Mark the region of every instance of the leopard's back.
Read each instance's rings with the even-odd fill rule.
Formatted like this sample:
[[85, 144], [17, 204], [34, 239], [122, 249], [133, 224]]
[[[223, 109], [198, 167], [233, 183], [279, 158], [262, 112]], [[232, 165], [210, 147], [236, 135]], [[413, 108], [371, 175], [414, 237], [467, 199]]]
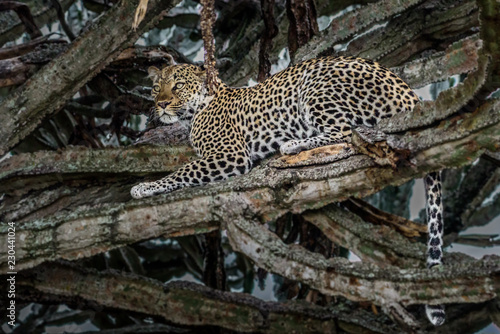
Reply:
[[192, 138], [193, 145], [202, 153], [224, 146], [224, 141], [218, 143], [227, 131], [232, 131], [243, 139], [252, 159], [258, 159], [276, 151], [285, 143], [294, 140], [302, 140], [323, 135], [329, 138], [305, 145], [304, 149], [313, 148], [328, 143], [348, 141], [352, 125], [361, 125], [372, 126], [382, 119], [403, 111], [412, 110], [418, 98], [405, 82], [387, 69], [372, 61], [350, 57], [324, 57], [307, 61], [288, 68], [276, 74], [254, 87], [237, 89], [224, 87], [205, 110], [200, 112], [193, 123]]

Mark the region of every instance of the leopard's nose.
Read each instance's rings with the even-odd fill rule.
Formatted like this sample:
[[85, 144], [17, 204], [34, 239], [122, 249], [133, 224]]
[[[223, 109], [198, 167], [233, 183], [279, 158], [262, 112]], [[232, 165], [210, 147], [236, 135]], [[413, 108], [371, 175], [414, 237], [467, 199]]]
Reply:
[[164, 101], [156, 103], [162, 108], [165, 109], [168, 105], [169, 103], [167, 101]]

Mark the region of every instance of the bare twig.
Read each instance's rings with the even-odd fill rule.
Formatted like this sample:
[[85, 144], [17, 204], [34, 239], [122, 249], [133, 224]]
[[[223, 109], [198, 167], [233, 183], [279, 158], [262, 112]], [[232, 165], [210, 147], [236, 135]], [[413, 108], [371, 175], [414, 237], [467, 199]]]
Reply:
[[72, 41], [76, 38], [70, 27], [68, 25], [66, 21], [63, 9], [59, 1], [57, 0], [51, 0], [52, 4], [56, 10], [59, 21], [64, 31], [70, 40]]

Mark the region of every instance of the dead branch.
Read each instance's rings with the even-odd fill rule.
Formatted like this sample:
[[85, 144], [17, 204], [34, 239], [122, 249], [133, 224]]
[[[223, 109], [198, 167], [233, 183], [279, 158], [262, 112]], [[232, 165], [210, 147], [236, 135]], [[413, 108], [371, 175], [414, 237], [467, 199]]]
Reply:
[[403, 4], [396, 0], [382, 0], [377, 2], [368, 4], [357, 10], [348, 13], [339, 19], [332, 22], [332, 25], [326, 29], [324, 33], [312, 39], [311, 42], [301, 48], [297, 51], [295, 60], [298, 62], [315, 56], [325, 49], [334, 45], [339, 42], [344, 40], [365, 28], [388, 17], [398, 14], [424, 1], [422, 0], [413, 0], [407, 1]]
[[393, 215], [378, 209], [372, 206], [366, 202], [358, 199], [352, 198], [342, 204], [366, 222], [370, 222], [374, 224], [383, 224], [391, 227], [397, 230], [405, 236], [409, 238], [413, 237], [424, 236], [427, 232], [427, 228], [425, 225], [416, 223], [412, 221], [396, 215]]
[[471, 35], [475, 28], [479, 26], [477, 6], [475, 1], [464, 1], [444, 0], [438, 3], [426, 1], [401, 13], [397, 20], [389, 20], [387, 24], [382, 23], [384, 19], [380, 22], [379, 28], [371, 30], [368, 28], [362, 35], [350, 41], [345, 49], [338, 53], [352, 55], [380, 61], [387, 66], [394, 66], [399, 65], [419, 54], [426, 59], [425, 51], [431, 49], [442, 50], [458, 37]]
[[71, 41], [72, 41], [76, 38], [73, 32], [66, 22], [63, 9], [59, 1], [57, 0], [51, 0], [51, 2], [53, 6], [56, 10], [59, 21], [64, 31], [70, 40]]
[[20, 52], [23, 50], [29, 50], [32, 46], [34, 49], [29, 53], [13, 58], [0, 60], [0, 87], [5, 87], [19, 85], [25, 82], [30, 77], [40, 68], [62, 52], [68, 48], [65, 42], [57, 41], [47, 41], [42, 44], [30, 45], [25, 48], [21, 46], [20, 48], [11, 48], [4, 54]]
[[[383, 307], [390, 307], [394, 305], [430, 304], [480, 302], [495, 298], [500, 291], [500, 285], [495, 277], [500, 276], [500, 257], [494, 256], [477, 261], [452, 264], [442, 268], [439, 272], [422, 269], [410, 269], [402, 270], [396, 267], [387, 266], [383, 268], [359, 262], [352, 263], [342, 258], [325, 259], [322, 255], [308, 252], [301, 247], [287, 245], [265, 227], [249, 217], [242, 217], [235, 211], [226, 213], [228, 234], [232, 249], [243, 253], [254, 261], [259, 267], [291, 279], [302, 282], [327, 295], [339, 295], [354, 301], [370, 301]], [[466, 286], [475, 286], [475, 291], [485, 292], [472, 295]]]
[[478, 52], [481, 48], [482, 42], [476, 34], [451, 44], [444, 52], [439, 52], [429, 57], [424, 58], [409, 62], [401, 66], [391, 68], [391, 70], [403, 79], [413, 88], [419, 88], [438, 81], [443, 81], [454, 75], [473, 72], [477, 67]]
[[367, 223], [355, 214], [340, 208], [337, 205], [333, 204], [324, 208], [313, 211], [307, 211], [302, 215], [306, 220], [319, 228], [329, 239], [337, 244], [350, 250], [364, 261], [377, 264], [383, 267], [389, 264], [397, 266], [401, 268], [422, 268], [425, 257], [425, 246], [420, 243], [412, 242], [404, 238], [400, 234], [386, 226], [374, 226], [373, 224]]
[[[444, 3], [440, 2], [440, 6], [430, 5], [432, 16], [428, 16], [429, 10], [427, 3], [420, 5], [421, 1], [411, 1], [402, 6], [398, 1], [362, 1], [367, 5], [343, 15], [334, 21], [332, 26], [322, 31], [309, 42], [296, 52], [295, 62], [327, 54], [338, 54], [336, 47], [342, 48], [343, 44], [356, 45], [356, 50], [350, 49], [348, 54], [376, 59], [386, 66], [394, 66], [402, 64], [401, 60], [416, 57], [424, 50], [431, 48], [443, 49], [449, 45], [451, 37], [446, 34], [450, 26], [459, 28], [464, 30], [455, 34], [462, 36], [468, 36], [478, 24], [477, 7], [474, 0], [461, 1], [458, 7], [456, 2], [449, 0]], [[258, 72], [256, 46], [252, 47], [244, 43], [251, 43], [263, 28], [256, 26], [254, 30], [249, 29], [241, 43], [236, 43], [224, 53], [235, 58], [235, 66], [221, 74], [223, 79], [232, 85], [245, 85], [249, 78], [256, 77]], [[282, 32], [288, 30], [287, 20], [280, 15], [276, 19], [280, 32], [274, 40], [271, 59], [276, 62], [277, 54], [287, 45], [287, 39]], [[398, 20], [390, 20], [386, 28], [376, 29], [365, 37], [361, 36], [354, 41], [350, 41], [355, 34], [368, 30], [376, 22], [383, 22], [389, 17], [387, 12], [384, 8], [388, 8], [390, 13], [399, 13], [408, 17], [403, 27]], [[467, 64], [475, 56], [462, 53], [461, 58], [453, 57], [458, 72], [448, 74], [453, 75], [470, 71], [475, 68], [475, 64]], [[446, 68], [453, 72], [454, 66], [449, 65], [442, 67], [437, 67], [435, 71], [423, 72], [419, 80], [432, 82], [436, 78], [447, 78]], [[341, 3], [317, 1], [317, 7], [320, 15], [329, 15], [324, 10], [330, 6], [337, 6]], [[403, 79], [407, 74], [413, 87], [420, 87], [419, 81], [415, 82], [410, 80], [418, 74], [404, 70]], [[243, 60], [236, 56], [237, 52], [242, 49], [251, 50], [244, 54]], [[337, 28], [343, 31], [344, 37], [338, 39], [335, 34]], [[424, 56], [421, 62], [424, 67], [428, 60]], [[433, 44], [429, 45], [429, 36], [434, 37]], [[361, 21], [360, 17], [369, 17], [368, 21]], [[446, 56], [438, 62], [447, 63]], [[431, 64], [438, 61], [430, 59]]]
[[[136, 146], [116, 148], [92, 149], [81, 147], [70, 147], [61, 151], [42, 151], [17, 155], [0, 163], [0, 178], [2, 182], [1, 191], [10, 191], [14, 189], [5, 188], [8, 184], [6, 180], [16, 177], [35, 175], [52, 175], [56, 178], [64, 174], [87, 173], [148, 173], [169, 172], [174, 170], [180, 165], [193, 160], [196, 156], [192, 148], [185, 146], [170, 147], [166, 146]], [[164, 132], [164, 136], [168, 136], [170, 127], [166, 126], [159, 130]]]
[[[0, 60], [17, 57], [22, 55], [33, 50], [36, 46], [47, 41], [50, 36], [43, 36], [22, 44], [8, 47], [4, 47], [0, 49]], [[58, 42], [62, 42], [60, 39]]]

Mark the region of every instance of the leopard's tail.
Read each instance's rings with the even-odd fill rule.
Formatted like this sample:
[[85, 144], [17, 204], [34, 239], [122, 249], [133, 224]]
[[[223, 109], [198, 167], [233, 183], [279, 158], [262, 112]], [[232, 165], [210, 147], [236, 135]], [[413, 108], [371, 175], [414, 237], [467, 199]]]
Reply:
[[[427, 211], [428, 236], [427, 253], [427, 265], [429, 269], [437, 265], [442, 265], [443, 228], [443, 209], [441, 191], [441, 177], [440, 172], [434, 172], [429, 174], [425, 178], [425, 184], [427, 203], [426, 207]], [[427, 316], [430, 322], [436, 326], [442, 325], [445, 320], [445, 314], [444, 305], [426, 305], [425, 308]]]

